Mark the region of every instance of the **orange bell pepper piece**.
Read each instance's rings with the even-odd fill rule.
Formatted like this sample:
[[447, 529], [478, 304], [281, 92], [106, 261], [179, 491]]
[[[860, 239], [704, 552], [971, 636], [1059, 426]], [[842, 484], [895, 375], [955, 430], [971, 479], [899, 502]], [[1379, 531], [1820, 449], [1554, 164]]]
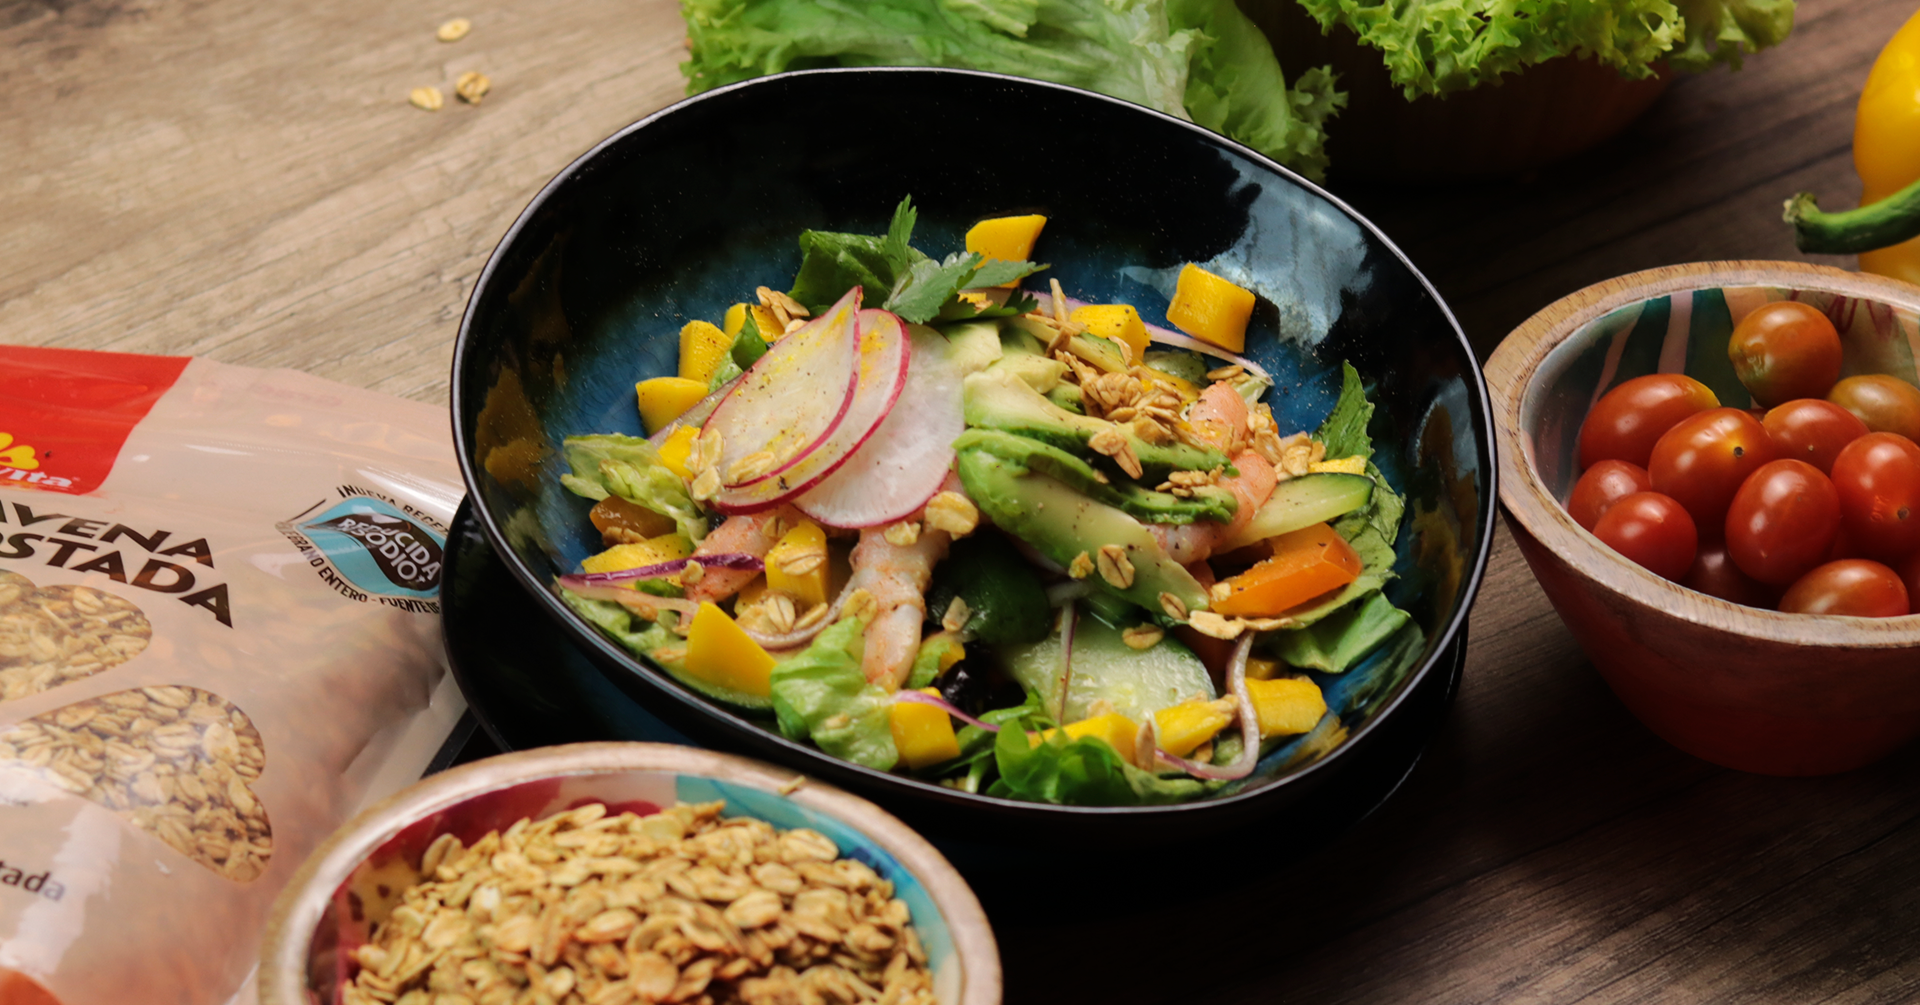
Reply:
[[1352, 547], [1324, 522], [1270, 539], [1273, 555], [1243, 573], [1222, 581], [1229, 591], [1224, 598], [1212, 601], [1211, 610], [1224, 616], [1271, 617], [1348, 584], [1360, 575], [1364, 564]]

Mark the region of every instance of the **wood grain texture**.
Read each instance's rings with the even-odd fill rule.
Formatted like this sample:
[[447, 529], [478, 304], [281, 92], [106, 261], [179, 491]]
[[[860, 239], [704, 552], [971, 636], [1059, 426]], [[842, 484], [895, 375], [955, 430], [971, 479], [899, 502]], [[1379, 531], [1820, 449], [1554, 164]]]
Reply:
[[[682, 32], [672, 0], [580, 0], [562, 5], [466, 0], [435, 8], [351, 0], [304, 6], [245, 0], [0, 0], [0, 341], [212, 356], [228, 362], [289, 368], [442, 404], [457, 317], [488, 252], [541, 184], [595, 141], [679, 96]], [[1693, 1002], [1905, 1002], [1920, 997], [1920, 749], [1833, 779], [1774, 779], [1717, 769], [1663, 744], [1629, 715], [1586, 662], [1501, 529], [1475, 614], [1465, 680], [1448, 723], [1424, 763], [1385, 808], [1311, 857], [1241, 872], [1264, 848], [1193, 848], [1194, 881], [1178, 889], [1141, 890], [1139, 910], [1087, 916], [1074, 892], [1129, 877], [1081, 875], [1063, 862], [1059, 885], [994, 918], [1012, 1002], [1584, 1003]], [[1913, 0], [1804, 0], [1794, 38], [1741, 70], [1680, 79], [1639, 123], [1592, 153], [1516, 180], [1419, 189], [1332, 177], [1332, 188], [1380, 225], [1438, 285], [1482, 353], [1554, 298], [1615, 275], [1694, 259], [1802, 259], [1778, 213], [1781, 200], [1805, 187], [1839, 209], [1858, 195], [1849, 160], [1853, 100], [1880, 45], [1913, 10]], [[405, 103], [412, 86], [450, 84], [468, 68], [493, 77], [485, 103], [424, 113]], [[474, 32], [459, 43], [436, 43], [433, 28], [452, 15], [472, 18]]]

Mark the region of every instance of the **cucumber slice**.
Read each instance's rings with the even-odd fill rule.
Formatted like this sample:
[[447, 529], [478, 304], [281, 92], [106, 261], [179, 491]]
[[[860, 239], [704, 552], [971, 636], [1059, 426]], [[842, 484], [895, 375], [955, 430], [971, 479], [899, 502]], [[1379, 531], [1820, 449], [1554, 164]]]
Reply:
[[[1121, 630], [1084, 616], [1076, 629], [1071, 681], [1067, 685], [1066, 723], [1091, 717], [1095, 701], [1102, 701], [1137, 723], [1159, 710], [1183, 702], [1198, 693], [1213, 698], [1216, 693], [1205, 666], [1189, 648], [1170, 636], [1143, 652], [1125, 645]], [[1061, 683], [1059, 676], [1061, 641], [1058, 633], [1032, 645], [1002, 647], [999, 651], [1008, 675], [1028, 689], [1039, 694], [1048, 715], [1055, 715], [1060, 707]]]
[[1232, 550], [1270, 537], [1328, 521], [1365, 506], [1370, 501], [1375, 482], [1369, 476], [1332, 472], [1303, 475], [1280, 483], [1244, 529], [1232, 538], [1216, 547], [1216, 553]]

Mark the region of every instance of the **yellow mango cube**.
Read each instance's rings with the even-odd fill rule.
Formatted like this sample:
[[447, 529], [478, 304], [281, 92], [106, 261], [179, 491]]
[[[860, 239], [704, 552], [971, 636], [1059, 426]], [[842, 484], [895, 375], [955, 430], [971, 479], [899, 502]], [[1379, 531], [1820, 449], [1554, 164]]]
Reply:
[[[960, 749], [950, 716], [945, 709], [924, 703], [898, 701], [889, 706], [890, 729], [901, 759], [908, 768], [915, 770], [959, 757]], [[937, 697], [940, 693], [934, 688], [925, 688], [923, 692]]]
[[1246, 681], [1254, 705], [1262, 737], [1303, 734], [1312, 731], [1329, 709], [1320, 688], [1310, 679], [1301, 677]]
[[692, 320], [682, 327], [679, 338], [679, 376], [706, 384], [731, 348], [732, 340], [722, 329], [704, 320]]
[[770, 343], [775, 342], [785, 334], [784, 329], [770, 308], [757, 304], [748, 306], [747, 310], [754, 320], [758, 331], [763, 341]]
[[922, 643], [922, 650], [932, 647], [938, 648], [938, 670], [944, 672], [965, 658], [964, 646], [956, 632], [942, 631], [927, 637]]
[[701, 602], [688, 630], [685, 669], [687, 673], [711, 684], [759, 697], [770, 697], [770, 673], [776, 661], [730, 617], [712, 602]]
[[688, 465], [693, 445], [701, 430], [692, 426], [683, 426], [667, 437], [658, 448], [661, 461], [669, 470], [683, 479], [691, 481], [694, 476]]
[[692, 550], [686, 539], [678, 533], [669, 533], [637, 542], [620, 544], [582, 560], [582, 570], [587, 573], [614, 572], [654, 565], [689, 557]]
[[829, 573], [825, 532], [811, 520], [801, 520], [780, 539], [766, 555], [765, 566], [767, 584], [770, 589], [788, 593], [805, 608], [827, 602]]
[[1331, 472], [1353, 474], [1365, 474], [1366, 468], [1366, 459], [1357, 455], [1335, 460], [1325, 460], [1309, 463], [1309, 473]]
[[1125, 304], [1103, 305], [1088, 305], [1076, 308], [1070, 313], [1069, 320], [1082, 325], [1090, 332], [1125, 344], [1129, 351], [1129, 362], [1138, 363], [1147, 349], [1150, 337], [1135, 307]]
[[743, 327], [747, 314], [748, 305], [742, 301], [730, 306], [723, 315], [722, 329], [729, 339], [736, 338]]
[[1247, 660], [1246, 677], [1250, 680], [1269, 680], [1279, 675], [1282, 670], [1282, 664], [1275, 660], [1257, 657], [1251, 657]]
[[1123, 761], [1130, 763], [1134, 762], [1139, 725], [1120, 713], [1107, 713], [1073, 723], [1060, 728], [1047, 730], [1036, 736], [1030, 735], [1030, 743], [1035, 746], [1058, 733], [1063, 733], [1070, 741], [1092, 736], [1101, 740], [1113, 748]]
[[1245, 333], [1256, 298], [1252, 292], [1188, 262], [1177, 277], [1175, 294], [1167, 310], [1168, 321], [1184, 332], [1233, 352], [1243, 352], [1245, 345]]
[[[975, 224], [965, 235], [966, 251], [979, 253], [988, 260], [1024, 261], [1029, 259], [1034, 245], [1046, 222], [1044, 215], [1023, 215], [987, 219]], [[1013, 288], [1019, 284], [1015, 281], [1000, 285]]]
[[1185, 379], [1150, 366], [1141, 366], [1145, 373], [1144, 378], [1147, 382], [1174, 392], [1183, 402], [1190, 403], [1198, 399], [1201, 389]]
[[709, 394], [706, 382], [677, 376], [653, 378], [636, 383], [636, 396], [639, 411], [649, 435], [667, 425]]
[[1183, 758], [1211, 739], [1234, 719], [1233, 702], [1224, 700], [1192, 700], [1154, 712], [1158, 747], [1175, 756]]

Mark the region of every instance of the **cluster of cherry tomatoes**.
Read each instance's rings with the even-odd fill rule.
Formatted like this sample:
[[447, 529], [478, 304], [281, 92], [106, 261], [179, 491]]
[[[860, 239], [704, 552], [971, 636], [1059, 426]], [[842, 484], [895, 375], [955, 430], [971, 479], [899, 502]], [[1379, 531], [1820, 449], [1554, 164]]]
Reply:
[[1889, 617], [1920, 612], [1920, 389], [1891, 376], [1861, 375], [1840, 379], [1842, 349], [1837, 331], [1824, 313], [1803, 303], [1783, 300], [1758, 308], [1738, 324], [1728, 347], [1734, 370], [1760, 408], [1723, 408], [1710, 388], [1683, 374], [1654, 374], [1626, 381], [1605, 394], [1588, 414], [1578, 436], [1582, 473], [1566, 505], [1572, 518], [1616, 551], [1668, 580], [1735, 603], [1802, 613]]

